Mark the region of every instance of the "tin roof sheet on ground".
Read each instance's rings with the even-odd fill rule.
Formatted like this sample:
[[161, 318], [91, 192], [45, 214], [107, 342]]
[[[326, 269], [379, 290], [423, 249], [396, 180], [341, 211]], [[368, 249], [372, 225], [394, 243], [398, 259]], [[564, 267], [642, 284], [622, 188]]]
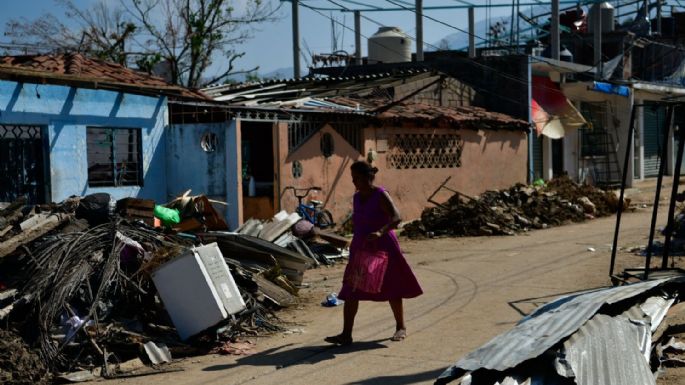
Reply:
[[575, 375], [576, 384], [581, 385], [601, 384], [606, 385], [655, 385], [655, 380], [648, 363], [640, 349], [640, 343], [645, 335], [650, 336], [649, 325], [637, 323], [622, 316], [613, 317], [601, 314], [597, 314], [565, 342], [566, 357]]
[[598, 290], [574, 296], [565, 296], [542, 307], [543, 311], [537, 311], [510, 330], [494, 338], [483, 346], [468, 354], [447, 370], [440, 376], [438, 383], [446, 383], [461, 376], [466, 372], [481, 369], [488, 369], [502, 371], [516, 366], [525, 361], [539, 356], [558, 342], [575, 332], [605, 304], [613, 304], [634, 297], [662, 284], [676, 279], [663, 279]]

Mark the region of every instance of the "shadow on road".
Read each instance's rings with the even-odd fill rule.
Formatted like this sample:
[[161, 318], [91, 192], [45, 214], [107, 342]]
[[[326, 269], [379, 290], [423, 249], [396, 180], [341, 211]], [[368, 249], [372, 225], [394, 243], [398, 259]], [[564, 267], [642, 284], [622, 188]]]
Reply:
[[446, 368], [442, 368], [413, 374], [391, 376], [379, 376], [360, 381], [348, 383], [347, 385], [373, 385], [388, 384], [399, 385], [419, 383], [429, 381], [433, 382], [443, 373]]
[[[509, 306], [522, 316], [525, 317], [532, 313], [536, 309], [544, 305], [547, 311], [560, 306], [564, 303], [569, 301], [581, 294], [607, 288], [605, 287], [598, 287], [590, 289], [558, 293], [537, 297], [528, 298], [517, 300], [507, 302]], [[553, 304], [550, 303], [554, 301], [558, 301]], [[562, 301], [561, 297], [565, 297]]]
[[280, 369], [286, 367], [296, 365], [309, 365], [336, 358], [338, 356], [363, 351], [388, 348], [380, 342], [389, 340], [387, 339], [381, 339], [372, 341], [364, 341], [356, 342], [349, 346], [320, 345], [314, 346], [303, 346], [289, 349], [285, 349], [290, 345], [269, 349], [256, 354], [239, 358], [235, 363], [231, 364], [207, 366], [203, 371], [215, 371], [228, 370], [241, 365], [264, 366], [274, 366]]

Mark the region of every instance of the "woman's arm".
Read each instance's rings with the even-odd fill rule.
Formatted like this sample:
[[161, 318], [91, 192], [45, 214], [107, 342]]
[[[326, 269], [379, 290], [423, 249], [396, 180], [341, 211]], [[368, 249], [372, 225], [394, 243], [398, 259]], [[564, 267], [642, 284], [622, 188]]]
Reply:
[[381, 200], [380, 199], [381, 208], [390, 218], [390, 222], [385, 225], [378, 231], [369, 235], [369, 240], [377, 239], [378, 238], [392, 230], [397, 228], [397, 227], [401, 222], [401, 217], [399, 211], [394, 203], [392, 199], [387, 192], [383, 192]]

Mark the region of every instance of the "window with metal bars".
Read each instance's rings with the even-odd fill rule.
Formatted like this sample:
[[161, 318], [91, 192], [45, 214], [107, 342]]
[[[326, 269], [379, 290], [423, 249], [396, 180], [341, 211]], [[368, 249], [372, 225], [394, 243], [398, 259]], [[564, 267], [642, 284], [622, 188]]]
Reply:
[[579, 130], [581, 141], [581, 156], [585, 157], [600, 156], [606, 155], [610, 149], [608, 147], [608, 132], [606, 128], [607, 116], [607, 106], [605, 102], [589, 103], [591, 102], [583, 102], [581, 105], [581, 113], [589, 123], [589, 127], [584, 127]]
[[390, 150], [387, 157], [389, 165], [393, 168], [398, 169], [445, 168], [456, 168], [461, 166], [461, 156], [464, 143], [460, 136], [455, 134], [396, 134], [390, 137], [391, 143]]
[[87, 127], [88, 186], [95, 187], [143, 186], [141, 132], [141, 128], [123, 128]]

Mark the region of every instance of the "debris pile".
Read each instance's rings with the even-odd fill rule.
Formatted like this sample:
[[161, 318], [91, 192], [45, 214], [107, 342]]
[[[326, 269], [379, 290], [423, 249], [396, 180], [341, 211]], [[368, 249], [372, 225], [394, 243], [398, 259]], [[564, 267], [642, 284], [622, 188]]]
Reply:
[[685, 349], [685, 303], [678, 302], [685, 287], [685, 279], [676, 277], [578, 293], [565, 296], [540, 307], [524, 318], [512, 329], [498, 336], [462, 358], [439, 377], [435, 384], [457, 383], [464, 385], [528, 384], [535, 383], [590, 385], [595, 384], [620, 384], [653, 385], [665, 366], [683, 366]]
[[412, 238], [428, 236], [463, 236], [510, 235], [531, 229], [539, 229], [611, 214], [615, 213], [618, 207], [618, 199], [614, 193], [605, 191], [586, 185], [578, 185], [567, 177], [561, 177], [551, 181], [545, 186], [529, 186], [518, 184], [506, 190], [487, 191], [478, 197], [472, 198], [456, 192], [446, 203], [424, 210], [420, 219], [405, 225], [402, 233]]
[[[9, 384], [40, 383], [55, 374], [69, 381], [92, 379], [96, 376], [111, 378], [132, 375], [124, 372], [127, 363], [135, 361], [153, 365], [153, 371], [171, 370], [159, 365], [176, 358], [218, 351], [231, 352], [231, 344], [247, 343], [239, 338], [287, 330], [274, 311], [297, 303], [297, 292], [305, 270], [329, 259], [313, 245], [321, 244], [331, 255], [342, 252], [313, 231], [307, 232], [307, 242], [296, 236], [295, 221], [285, 226], [276, 219], [263, 225], [272, 239], [227, 231], [227, 224], [205, 196], [191, 197], [187, 194], [161, 207], [150, 201], [129, 198], [116, 202], [107, 194], [94, 194], [83, 198], [73, 197], [59, 204], [29, 205], [24, 201], [13, 202], [0, 210], [0, 336], [3, 343], [0, 358], [0, 382]], [[191, 306], [199, 306], [196, 311], [187, 311]]]

